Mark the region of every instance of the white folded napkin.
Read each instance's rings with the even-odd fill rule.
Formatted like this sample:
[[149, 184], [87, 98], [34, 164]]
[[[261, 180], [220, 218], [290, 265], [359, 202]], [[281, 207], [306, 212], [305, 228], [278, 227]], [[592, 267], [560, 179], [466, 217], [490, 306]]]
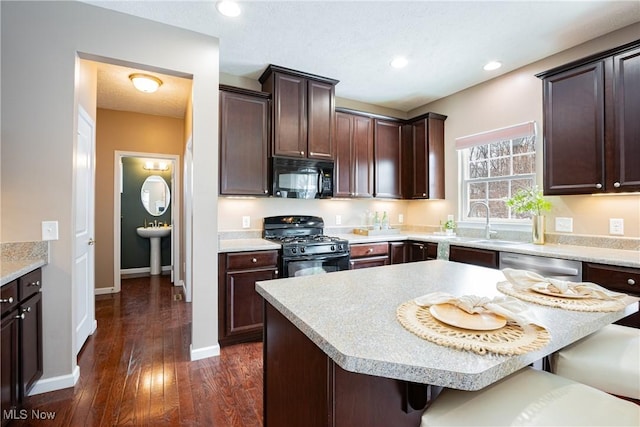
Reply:
[[433, 305], [446, 303], [451, 304], [461, 309], [470, 314], [488, 312], [503, 316], [508, 320], [524, 326], [535, 322], [525, 313], [528, 309], [528, 306], [517, 299], [512, 297], [496, 297], [492, 299], [473, 295], [467, 295], [456, 297], [450, 294], [442, 292], [435, 292], [413, 299], [416, 304], [423, 307], [429, 307]]
[[530, 289], [536, 289], [569, 296], [586, 296], [599, 299], [608, 300], [624, 298], [626, 294], [610, 291], [592, 282], [574, 282], [544, 277], [531, 271], [506, 268], [501, 271], [516, 290]]

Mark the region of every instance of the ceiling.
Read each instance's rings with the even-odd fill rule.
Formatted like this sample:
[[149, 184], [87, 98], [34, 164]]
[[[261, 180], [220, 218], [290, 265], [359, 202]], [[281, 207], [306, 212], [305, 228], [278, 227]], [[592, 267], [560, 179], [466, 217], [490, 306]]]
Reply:
[[[236, 18], [224, 17], [217, 12], [214, 1], [85, 1], [92, 4], [217, 37], [220, 41], [220, 72], [256, 80], [270, 63], [339, 80], [336, 96], [399, 110], [405, 112], [618, 29], [640, 21], [640, 1], [523, 1], [304, 1], [241, 1], [242, 14]], [[132, 71], [118, 72], [117, 68], [100, 65], [98, 106], [182, 117], [168, 112], [185, 100], [186, 96], [164, 99], [165, 90], [157, 91], [158, 105], [145, 101], [140, 107], [137, 100], [149, 101], [149, 94], [135, 93], [128, 81], [117, 88], [115, 80]], [[388, 64], [395, 55], [405, 55], [410, 63], [403, 69], [392, 69]], [[487, 72], [481, 68], [489, 60], [497, 60], [505, 64], [499, 70]], [[190, 82], [166, 76], [187, 92]]]

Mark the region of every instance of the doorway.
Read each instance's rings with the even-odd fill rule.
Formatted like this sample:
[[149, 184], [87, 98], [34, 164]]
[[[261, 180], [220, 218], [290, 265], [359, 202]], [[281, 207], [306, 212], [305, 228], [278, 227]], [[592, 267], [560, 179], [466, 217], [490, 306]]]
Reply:
[[[170, 248], [170, 269], [171, 281], [176, 285], [180, 284], [180, 271], [178, 267], [180, 258], [180, 244], [181, 228], [180, 213], [181, 209], [180, 188], [180, 161], [179, 156], [166, 154], [135, 152], [115, 151], [114, 191], [114, 292], [120, 292], [123, 267], [122, 247], [123, 243], [122, 233], [123, 229], [123, 221], [130, 213], [123, 205], [122, 197], [125, 184], [125, 168], [122, 163], [126, 160], [138, 160], [137, 164], [145, 164], [146, 176], [159, 177], [166, 182], [159, 172], [162, 163], [169, 165], [170, 184], [168, 182], [169, 198], [163, 202], [153, 201], [154, 210], [159, 209], [157, 213], [149, 211], [142, 220], [138, 220], [140, 226], [146, 226], [150, 222], [159, 220], [151, 218], [159, 217], [162, 223], [166, 222], [167, 215], [161, 216], [162, 212], [170, 209], [168, 225], [171, 225], [169, 250]], [[139, 185], [133, 190], [135, 199], [139, 191], [140, 198], [133, 202], [138, 204], [144, 206], [145, 193], [143, 188], [138, 191]], [[145, 274], [151, 268], [151, 264], [148, 269], [146, 267], [129, 272], [135, 275], [137, 273]], [[154, 166], [147, 167], [146, 163], [150, 163]], [[139, 238], [136, 236], [129, 236], [133, 239]], [[127, 232], [131, 234], [134, 232], [129, 230]], [[158, 208], [160, 202], [162, 207]]]

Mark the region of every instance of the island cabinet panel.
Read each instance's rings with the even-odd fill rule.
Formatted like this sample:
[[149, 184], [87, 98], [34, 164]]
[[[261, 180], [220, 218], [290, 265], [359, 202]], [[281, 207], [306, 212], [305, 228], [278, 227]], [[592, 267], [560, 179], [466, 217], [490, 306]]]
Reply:
[[415, 394], [409, 392], [413, 387], [404, 381], [353, 373], [343, 370], [295, 326], [270, 304], [265, 302], [264, 377], [264, 427], [298, 426], [313, 427], [347, 427], [356, 426], [379, 427], [416, 427], [420, 425], [421, 410], [414, 410], [407, 404]]
[[269, 192], [269, 174], [268, 161], [269, 151], [270, 95], [266, 93], [250, 91], [221, 85], [220, 98], [220, 195], [239, 195], [266, 196]]
[[221, 345], [226, 345], [249, 341], [260, 340], [262, 336], [263, 312], [263, 303], [262, 298], [255, 290], [256, 281], [270, 280], [278, 277], [278, 251], [255, 251], [224, 254], [219, 254], [219, 341]]
[[490, 250], [481, 249], [458, 246], [451, 245], [450, 247], [449, 260], [452, 261], [486, 267], [496, 269], [498, 268], [498, 252]]
[[342, 112], [336, 112], [336, 161], [335, 165], [336, 187], [335, 197], [349, 197], [368, 198], [373, 197], [374, 185], [374, 169], [373, 118]]
[[324, 160], [335, 160], [335, 144], [334, 140], [335, 122], [335, 86], [339, 81], [273, 65], [270, 65], [258, 80], [262, 83], [262, 90], [272, 94], [273, 98], [272, 119], [272, 155], [278, 156]]
[[375, 197], [384, 198], [394, 198], [398, 199], [402, 198], [402, 151], [402, 123], [388, 120], [375, 119], [374, 142], [374, 193]]
[[640, 40], [539, 74], [543, 81], [544, 157], [544, 193], [552, 195], [601, 193], [640, 190], [640, 171], [636, 166], [640, 151], [640, 125], [637, 118], [640, 114], [640, 100], [637, 94], [640, 90]]
[[354, 244], [350, 245], [350, 269], [368, 268], [378, 266], [388, 265], [390, 261], [389, 258], [389, 246], [387, 242], [383, 242], [379, 243], [370, 243]]
[[[0, 360], [1, 364], [0, 376], [1, 386], [1, 408], [2, 414], [8, 413], [9, 411], [17, 409], [20, 405], [19, 392], [20, 379], [18, 374], [19, 370], [19, 322], [18, 318], [19, 314], [18, 309], [7, 312], [0, 322], [0, 348], [1, 356]], [[4, 426], [9, 423], [9, 419], [3, 416], [1, 425]]]
[[[626, 293], [631, 295], [640, 296], [640, 269], [583, 262], [583, 281], [595, 283], [613, 291]], [[630, 316], [622, 319], [616, 323], [637, 328], [640, 328], [640, 312], [636, 312]]]
[[444, 176], [444, 123], [446, 116], [432, 113], [428, 113], [412, 122], [411, 127], [412, 138], [411, 145], [412, 149], [411, 164], [412, 171], [410, 197], [416, 199], [444, 199], [445, 195]]

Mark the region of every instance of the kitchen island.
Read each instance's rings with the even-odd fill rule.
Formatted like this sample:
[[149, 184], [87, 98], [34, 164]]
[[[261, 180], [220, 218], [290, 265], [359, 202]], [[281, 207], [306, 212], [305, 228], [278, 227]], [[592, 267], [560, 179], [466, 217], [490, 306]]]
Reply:
[[501, 295], [495, 285], [505, 278], [500, 271], [445, 261], [438, 260], [259, 282], [256, 289], [265, 299], [264, 357], [264, 402], [266, 426], [337, 426], [341, 425], [394, 426], [416, 426], [431, 393], [436, 394], [440, 386], [466, 390], [478, 390], [625, 316], [638, 310], [637, 298], [628, 297], [626, 310], [614, 312], [588, 312], [570, 311], [530, 304], [530, 310], [537, 322], [548, 330], [551, 336], [549, 344], [539, 350], [516, 356], [482, 355], [441, 346], [422, 339], [403, 328], [396, 319], [396, 308], [403, 303], [430, 292], [442, 291], [457, 295], [471, 294], [490, 297]]

